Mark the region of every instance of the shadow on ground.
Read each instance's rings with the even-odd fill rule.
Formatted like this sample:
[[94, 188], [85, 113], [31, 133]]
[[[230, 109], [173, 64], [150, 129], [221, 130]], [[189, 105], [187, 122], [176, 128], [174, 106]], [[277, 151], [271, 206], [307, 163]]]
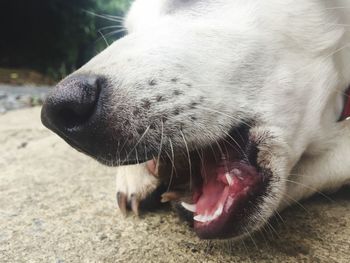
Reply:
[[0, 262], [168, 262], [350, 262], [350, 188], [328, 198], [318, 196], [288, 209], [270, 223], [263, 231], [244, 241], [236, 243], [222, 242], [207, 242], [198, 240], [191, 230], [179, 221], [171, 211], [147, 214], [140, 219], [131, 216], [124, 218], [116, 211], [114, 185], [114, 169], [103, 167], [72, 149], [56, 136], [42, 127], [39, 121], [40, 108], [9, 112], [0, 117]]

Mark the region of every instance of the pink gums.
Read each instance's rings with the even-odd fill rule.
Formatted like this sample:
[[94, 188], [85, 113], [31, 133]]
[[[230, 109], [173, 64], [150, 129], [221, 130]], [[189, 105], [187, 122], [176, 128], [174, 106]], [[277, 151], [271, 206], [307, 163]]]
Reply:
[[195, 216], [199, 216], [199, 221], [195, 218], [194, 227], [198, 235], [206, 238], [211, 238], [211, 236], [223, 236], [227, 233], [221, 233], [229, 228], [228, 224], [232, 223], [232, 219], [240, 216], [241, 211], [252, 196], [256, 195], [262, 185], [262, 177], [254, 167], [239, 160], [233, 161], [228, 161], [224, 159], [218, 164], [212, 161], [207, 162], [201, 169], [202, 176], [204, 179], [203, 185], [194, 192], [194, 200], [196, 204], [196, 209]]

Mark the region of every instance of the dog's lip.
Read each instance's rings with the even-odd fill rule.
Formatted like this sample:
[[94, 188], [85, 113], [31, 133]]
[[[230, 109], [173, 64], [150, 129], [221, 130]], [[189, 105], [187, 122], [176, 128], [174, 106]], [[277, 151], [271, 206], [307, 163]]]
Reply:
[[102, 155], [94, 153], [83, 145], [77, 142], [72, 138], [68, 136], [64, 133], [57, 129], [50, 128], [54, 132], [58, 135], [71, 146], [78, 151], [87, 155], [91, 157], [101, 163], [107, 166], [113, 167], [123, 165], [132, 165], [136, 164], [152, 162], [153, 164], [154, 159], [149, 160], [133, 159], [129, 158], [118, 162], [112, 158], [104, 158]]

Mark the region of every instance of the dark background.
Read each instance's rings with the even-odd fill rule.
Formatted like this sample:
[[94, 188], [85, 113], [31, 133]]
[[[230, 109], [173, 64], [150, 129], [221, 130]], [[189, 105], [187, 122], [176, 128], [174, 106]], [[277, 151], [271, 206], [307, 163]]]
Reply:
[[105, 35], [108, 43], [122, 36], [124, 32], [119, 32], [120, 19], [111, 16], [123, 16], [131, 0], [12, 0], [1, 0], [0, 7], [0, 26], [1, 30], [0, 41], [0, 68], [7, 69], [23, 69], [34, 70], [55, 80], [60, 79], [83, 64], [107, 46], [99, 31]]

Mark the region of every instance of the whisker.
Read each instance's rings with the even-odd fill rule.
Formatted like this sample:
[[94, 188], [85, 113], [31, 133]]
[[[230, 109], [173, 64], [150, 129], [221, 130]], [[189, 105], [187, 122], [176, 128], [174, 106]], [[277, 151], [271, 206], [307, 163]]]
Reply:
[[252, 261], [250, 257], [250, 255], [247, 245], [246, 247], [246, 242], [245, 244], [244, 239], [241, 239], [241, 241], [243, 245], [244, 249], [245, 247], [246, 253], [246, 254], [248, 257], [249, 262], [253, 262]]
[[107, 14], [103, 14], [103, 15], [114, 19], [125, 20], [125, 17], [123, 16], [119, 16]]
[[299, 201], [293, 198], [289, 195], [286, 193], [285, 192], [283, 196], [287, 198], [295, 204], [302, 208], [303, 210], [309, 214], [310, 214], [310, 213], [303, 204]]
[[170, 155], [169, 157], [168, 152], [167, 154], [171, 162], [172, 166], [172, 167], [169, 183], [167, 189], [167, 191], [170, 191], [170, 188], [172, 183], [174, 170], [177, 177], [176, 170], [174, 156], [174, 152], [172, 142], [170, 138], [169, 137], [169, 142], [171, 150], [171, 153], [172, 155], [170, 159]]
[[[336, 201], [329, 196], [315, 188], [308, 185], [304, 184], [300, 182], [295, 181], [288, 179], [284, 179], [285, 182], [291, 183], [304, 187], [313, 191], [318, 194], [319, 194], [325, 198], [329, 201], [331, 202], [335, 202]], [[289, 175], [296, 176], [300, 176], [300, 173], [299, 175], [297, 174], [291, 174]]]
[[[196, 146], [196, 151], [199, 157], [201, 163], [201, 167], [204, 167], [204, 163], [203, 150], [201, 149], [199, 150]], [[206, 169], [203, 169], [203, 173], [205, 173], [201, 175], [204, 177], [203, 180], [205, 182], [207, 182], [208, 174], [207, 176]]]
[[191, 190], [193, 185], [192, 182], [192, 166], [190, 156], [189, 148], [186, 140], [184, 135], [182, 131], [180, 130], [181, 135], [185, 144], [186, 149], [187, 153], [189, 167], [190, 179], [190, 188]]
[[99, 29], [99, 31], [102, 31], [108, 29], [113, 29], [111, 28], [115, 29], [114, 28], [127, 30], [121, 25], [114, 25], [112, 26], [106, 26]]
[[126, 31], [126, 29], [119, 29], [121, 30], [117, 30], [104, 34], [103, 33], [103, 37], [106, 39], [111, 36], [114, 35], [121, 33]]
[[150, 125], [149, 125], [144, 132], [140, 138], [134, 146], [127, 154], [125, 160], [121, 163], [125, 163], [125, 161], [127, 161], [129, 156], [130, 156], [131, 153], [135, 150], [146, 135], [150, 128]]
[[98, 33], [101, 35], [101, 39], [102, 37], [105, 43], [106, 43], [107, 47], [110, 45], [107, 39], [103, 33], [99, 30], [98, 29]]
[[164, 129], [164, 124], [162, 119], [161, 122], [161, 136], [159, 149], [158, 153], [157, 162], [159, 162], [162, 150], [163, 143]]
[[259, 249], [253, 237], [250, 232], [247, 228], [243, 226], [245, 232], [246, 232], [253, 243], [256, 249], [259, 250]]
[[123, 20], [115, 18], [113, 18], [109, 15], [98, 14], [94, 12], [87, 10], [82, 10], [85, 12], [96, 17], [98, 17], [109, 21], [116, 22], [122, 22]]
[[[246, 160], [250, 160], [249, 159], [246, 153], [242, 148], [240, 144], [227, 132], [223, 130], [221, 131], [230, 139], [231, 139], [238, 148], [239, 152], [243, 155]], [[225, 139], [224, 140], [232, 146], [232, 148], [236, 150], [236, 148], [229, 142]]]
[[[270, 222], [269, 219], [264, 218], [260, 213], [261, 212], [257, 212], [259, 213], [256, 213], [256, 217], [257, 215], [266, 227], [267, 226], [270, 231], [272, 231], [271, 233], [275, 235], [279, 238], [280, 238], [280, 236], [278, 232], [273, 226]], [[258, 210], [255, 205], [256, 211], [259, 211], [259, 210]]]

